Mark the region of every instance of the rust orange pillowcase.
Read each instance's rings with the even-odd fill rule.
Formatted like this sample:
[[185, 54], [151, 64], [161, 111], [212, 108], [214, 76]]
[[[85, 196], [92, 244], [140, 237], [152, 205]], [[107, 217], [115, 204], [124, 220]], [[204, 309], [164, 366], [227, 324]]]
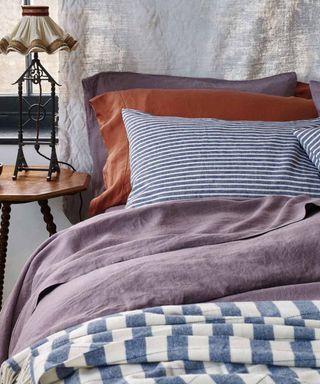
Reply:
[[297, 82], [297, 84], [295, 90], [294, 96], [308, 99], [312, 99], [312, 96], [309, 84], [301, 82]]
[[103, 172], [104, 182], [106, 190], [91, 201], [89, 211], [90, 215], [98, 214], [113, 206], [125, 204], [131, 190], [130, 179], [129, 152], [128, 142], [125, 128], [121, 114], [122, 108], [129, 108], [160, 116], [171, 116], [197, 118], [204, 117], [231, 120], [276, 121], [285, 121], [310, 119], [318, 116], [312, 100], [295, 97], [284, 97], [235, 91], [217, 90], [171, 90], [149, 89], [134, 89], [124, 91], [108, 92], [94, 98], [90, 101], [96, 115], [104, 141], [108, 151], [108, 157]]

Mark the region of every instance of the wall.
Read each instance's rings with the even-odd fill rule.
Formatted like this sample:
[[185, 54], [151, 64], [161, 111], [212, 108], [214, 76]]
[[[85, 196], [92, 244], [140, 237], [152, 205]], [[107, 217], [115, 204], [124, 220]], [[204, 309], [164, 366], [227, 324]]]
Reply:
[[[31, 203], [20, 205], [13, 205], [12, 209], [9, 236], [9, 241], [7, 257], [4, 296], [6, 298], [11, 290], [26, 260], [34, 251], [48, 236], [39, 207], [37, 203]], [[57, 198], [49, 201], [49, 202], [58, 230], [61, 230], [70, 226], [70, 223], [62, 212], [62, 198]], [[14, 164], [17, 152], [17, 147], [13, 145], [0, 145], [0, 161], [6, 164]], [[36, 155], [32, 146], [25, 146], [26, 161], [31, 165], [40, 165], [45, 163]]]

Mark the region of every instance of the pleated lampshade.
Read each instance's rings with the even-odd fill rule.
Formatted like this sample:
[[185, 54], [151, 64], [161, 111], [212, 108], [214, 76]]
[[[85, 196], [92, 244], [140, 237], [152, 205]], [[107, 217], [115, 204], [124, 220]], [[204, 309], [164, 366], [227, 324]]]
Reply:
[[65, 33], [62, 28], [53, 21], [49, 15], [49, 6], [22, 6], [22, 18], [10, 35], [3, 37], [0, 41], [0, 53], [6, 54], [10, 52], [17, 52], [24, 55], [35, 52], [45, 52], [49, 55], [61, 50], [68, 51], [75, 49], [77, 45], [77, 41], [73, 39], [70, 35]]

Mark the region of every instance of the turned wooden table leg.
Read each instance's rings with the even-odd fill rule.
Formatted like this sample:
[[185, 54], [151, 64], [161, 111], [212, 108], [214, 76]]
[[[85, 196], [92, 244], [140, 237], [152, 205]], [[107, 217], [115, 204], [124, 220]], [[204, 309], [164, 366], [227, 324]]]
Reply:
[[10, 203], [2, 203], [1, 225], [0, 230], [0, 309], [2, 306], [3, 294], [4, 284], [5, 270], [7, 251], [10, 220], [11, 207]]
[[51, 236], [57, 232], [56, 229], [56, 225], [55, 225], [53, 217], [51, 213], [51, 210], [48, 204], [48, 200], [40, 200], [38, 202], [41, 208], [41, 213], [43, 214], [43, 218], [46, 224], [47, 231], [49, 232], [49, 236]]

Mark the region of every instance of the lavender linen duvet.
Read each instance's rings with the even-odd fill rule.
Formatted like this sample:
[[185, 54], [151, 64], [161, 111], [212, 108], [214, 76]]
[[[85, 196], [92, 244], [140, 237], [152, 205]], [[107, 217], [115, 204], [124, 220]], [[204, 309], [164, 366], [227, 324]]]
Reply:
[[49, 335], [66, 328], [98, 317], [134, 309], [163, 305], [187, 304], [217, 300], [223, 301], [264, 300], [320, 299], [320, 201], [301, 196], [293, 198], [279, 196], [244, 200], [218, 199], [204, 199], [163, 203], [140, 208], [116, 211], [100, 215], [53, 236], [30, 258], [0, 316], [0, 349], [1, 361]]

